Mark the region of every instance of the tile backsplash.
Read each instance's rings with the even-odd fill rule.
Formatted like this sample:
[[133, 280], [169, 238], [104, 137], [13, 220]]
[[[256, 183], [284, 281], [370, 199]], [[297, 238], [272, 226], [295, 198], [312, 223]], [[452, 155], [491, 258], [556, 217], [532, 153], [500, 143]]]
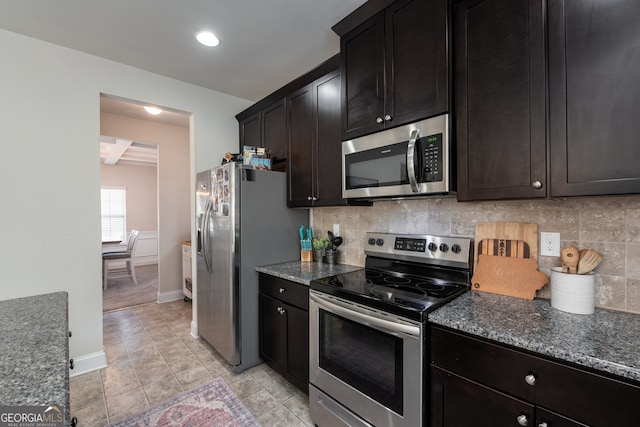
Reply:
[[[556, 200], [492, 202], [458, 202], [453, 198], [392, 200], [374, 202], [372, 207], [338, 207], [313, 209], [313, 227], [316, 235], [324, 234], [336, 224], [340, 224], [340, 234], [344, 240], [339, 259], [341, 263], [363, 266], [365, 259], [363, 251], [364, 234], [368, 231], [385, 231], [389, 232], [474, 237], [476, 222], [506, 221], [538, 223], [540, 232], [561, 232], [561, 248], [572, 246], [595, 249], [605, 257], [596, 270], [597, 276], [596, 305], [603, 308], [640, 313], [640, 197], [620, 197], [616, 198], [595, 198]], [[549, 276], [549, 268], [560, 265], [560, 259], [556, 257], [539, 256], [539, 269]], [[538, 293], [540, 298], [550, 298], [549, 284]]]

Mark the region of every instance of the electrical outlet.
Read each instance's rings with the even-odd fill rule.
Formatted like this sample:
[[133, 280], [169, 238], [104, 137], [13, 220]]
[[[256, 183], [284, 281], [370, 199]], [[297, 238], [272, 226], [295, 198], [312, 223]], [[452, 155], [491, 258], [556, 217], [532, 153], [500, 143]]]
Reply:
[[540, 256], [553, 256], [560, 257], [560, 233], [554, 232], [543, 232], [539, 234], [541, 243], [540, 248]]
[[338, 236], [340, 235], [339, 224], [333, 224], [333, 231], [332, 231], [334, 236]]

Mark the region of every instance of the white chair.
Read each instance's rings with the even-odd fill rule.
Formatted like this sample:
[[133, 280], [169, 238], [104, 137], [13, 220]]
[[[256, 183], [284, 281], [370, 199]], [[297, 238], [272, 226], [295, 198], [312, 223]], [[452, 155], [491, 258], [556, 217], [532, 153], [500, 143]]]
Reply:
[[[130, 277], [135, 285], [138, 285], [133, 260], [139, 232], [138, 230], [132, 230], [129, 236], [126, 249], [107, 249], [102, 252], [103, 266], [103, 288], [106, 292], [108, 285], [108, 278], [123, 278]], [[112, 261], [125, 262], [125, 266], [120, 268], [109, 269], [109, 263]]]

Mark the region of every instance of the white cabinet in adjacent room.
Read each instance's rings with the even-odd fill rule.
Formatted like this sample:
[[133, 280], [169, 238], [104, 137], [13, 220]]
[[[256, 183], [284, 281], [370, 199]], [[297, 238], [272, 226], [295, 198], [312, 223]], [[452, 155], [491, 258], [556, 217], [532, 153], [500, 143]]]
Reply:
[[192, 283], [191, 260], [191, 242], [182, 242], [182, 283], [183, 293], [185, 297], [185, 300], [192, 300]]

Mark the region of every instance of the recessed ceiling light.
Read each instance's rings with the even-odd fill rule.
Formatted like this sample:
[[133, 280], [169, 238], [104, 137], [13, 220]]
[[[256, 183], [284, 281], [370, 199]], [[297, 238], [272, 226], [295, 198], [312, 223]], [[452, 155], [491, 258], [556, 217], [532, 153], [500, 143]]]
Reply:
[[212, 33], [208, 31], [200, 31], [195, 34], [196, 39], [202, 44], [206, 46], [211, 47], [218, 46], [220, 43], [219, 39]]
[[157, 115], [161, 113], [162, 111], [162, 110], [156, 107], [148, 106], [144, 106], [145, 111], [150, 114], [153, 115]]

